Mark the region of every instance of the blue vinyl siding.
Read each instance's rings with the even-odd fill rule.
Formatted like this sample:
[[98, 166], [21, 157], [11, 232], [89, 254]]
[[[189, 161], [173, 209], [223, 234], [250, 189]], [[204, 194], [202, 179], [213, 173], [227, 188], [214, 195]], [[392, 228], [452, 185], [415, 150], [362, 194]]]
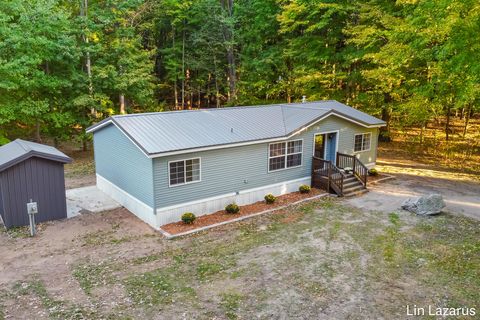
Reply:
[[[254, 144], [238, 147], [227, 147], [220, 149], [150, 159], [114, 125], [110, 125], [94, 133], [94, 142], [96, 169], [97, 173], [131, 195], [150, 206], [160, 208], [235, 192], [260, 187], [291, 180], [310, 177], [313, 151], [314, 135], [323, 132], [338, 131], [338, 152], [357, 155], [363, 163], [368, 164], [376, 161], [376, 156], [378, 132], [377, 128], [368, 129], [336, 116], [331, 116], [289, 139], [294, 140], [303, 139], [303, 145], [302, 166], [272, 172], [268, 172], [268, 157], [269, 143]], [[188, 159], [201, 157], [201, 182], [169, 187], [168, 166], [168, 161]], [[354, 153], [354, 134], [372, 132], [371, 147], [369, 151]]]
[[152, 160], [144, 155], [138, 147], [133, 144], [115, 125], [110, 125], [94, 133], [94, 145], [96, 169], [97, 173], [114, 184], [121, 189], [153, 208], [154, 206], [153, 188], [152, 167]]
[[[377, 129], [368, 129], [337, 117], [331, 116], [315, 125], [291, 138], [290, 140], [303, 139], [303, 149], [302, 166], [278, 171], [268, 172], [268, 143], [255, 144], [238, 147], [233, 147], [157, 158], [153, 159], [153, 168], [156, 206], [160, 208], [234, 192], [260, 187], [285, 181], [303, 178], [311, 176], [311, 163], [313, 152], [314, 133], [339, 130], [338, 151], [354, 155], [354, 134], [359, 133], [372, 132], [372, 139], [370, 151], [361, 152], [357, 155], [365, 164], [375, 162], [377, 141]], [[178, 160], [187, 159], [201, 157], [201, 182], [169, 187], [168, 162]]]

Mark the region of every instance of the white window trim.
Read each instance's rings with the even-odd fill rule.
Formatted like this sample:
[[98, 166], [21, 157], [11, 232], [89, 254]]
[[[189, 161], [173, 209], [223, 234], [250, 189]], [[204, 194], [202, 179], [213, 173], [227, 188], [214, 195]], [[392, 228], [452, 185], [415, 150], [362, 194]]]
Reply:
[[[293, 140], [289, 140], [285, 141], [273, 142], [268, 144], [268, 148], [267, 171], [268, 173], [281, 171], [284, 170], [297, 168], [303, 166], [303, 157], [304, 139], [297, 139]], [[285, 160], [285, 168], [270, 170], [270, 159], [273, 158], [282, 157], [278, 156], [270, 157], [270, 145], [274, 144], [278, 144], [281, 143], [285, 144], [285, 155], [282, 156], [286, 159]], [[287, 156], [289, 155], [293, 155], [295, 154], [301, 154], [300, 165], [289, 167], [287, 167]], [[301, 148], [301, 152], [299, 152], [288, 154], [288, 142], [295, 142], [297, 141], [302, 141]]]
[[[354, 153], [358, 153], [367, 152], [371, 150], [372, 134], [371, 132], [363, 132], [365, 133], [360, 133], [354, 134], [353, 145], [353, 149]], [[356, 151], [355, 150], [355, 144], [356, 136], [361, 135], [362, 137], [362, 148], [363, 146], [364, 139], [363, 136], [365, 135], [368, 134], [370, 135], [369, 148], [364, 150]]]
[[[202, 180], [202, 164], [201, 157], [197, 157], [193, 158], [190, 158], [174, 160], [168, 161], [167, 165], [168, 169], [168, 179], [169, 187], [174, 187], [186, 185], [201, 182]], [[192, 181], [188, 182], [186, 182], [186, 168], [184, 167], [184, 181], [183, 183], [171, 184], [170, 173], [170, 163], [183, 161], [185, 167], [186, 165], [186, 161], [191, 160], [195, 160], [198, 159], [199, 161], [199, 180]]]

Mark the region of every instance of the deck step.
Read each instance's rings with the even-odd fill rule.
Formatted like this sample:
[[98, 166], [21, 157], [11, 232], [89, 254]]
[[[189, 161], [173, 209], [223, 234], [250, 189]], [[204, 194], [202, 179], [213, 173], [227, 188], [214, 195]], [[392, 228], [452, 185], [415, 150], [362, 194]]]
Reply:
[[363, 185], [364, 184], [359, 183], [358, 184], [354, 184], [350, 186], [346, 187], [344, 187], [343, 192], [345, 194], [351, 193], [362, 189], [365, 189]]
[[350, 181], [344, 180], [344, 184], [343, 185], [344, 189], [359, 185], [363, 186], [363, 184], [357, 180], [354, 180]]
[[359, 189], [355, 191], [347, 193], [344, 193], [344, 197], [351, 197], [360, 195], [365, 193], [369, 191], [368, 189], [364, 188], [363, 189]]

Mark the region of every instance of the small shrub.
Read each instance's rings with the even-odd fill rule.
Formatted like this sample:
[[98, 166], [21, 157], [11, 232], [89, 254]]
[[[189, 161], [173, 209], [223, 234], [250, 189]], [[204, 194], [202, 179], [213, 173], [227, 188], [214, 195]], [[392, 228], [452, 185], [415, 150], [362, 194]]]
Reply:
[[311, 191], [311, 187], [307, 185], [301, 185], [299, 188], [299, 192], [303, 194], [309, 193]]
[[278, 199], [272, 194], [267, 194], [264, 198], [267, 204], [272, 204]]
[[368, 172], [370, 176], [378, 176], [378, 174], [379, 174], [377, 170], [373, 168], [374, 169], [370, 169]]
[[184, 223], [187, 224], [193, 224], [196, 218], [196, 217], [193, 213], [189, 212], [187, 212], [183, 214], [181, 218]]
[[228, 204], [225, 208], [225, 210], [227, 213], [234, 214], [238, 213], [240, 211], [240, 207], [235, 203], [230, 203], [232, 204]]

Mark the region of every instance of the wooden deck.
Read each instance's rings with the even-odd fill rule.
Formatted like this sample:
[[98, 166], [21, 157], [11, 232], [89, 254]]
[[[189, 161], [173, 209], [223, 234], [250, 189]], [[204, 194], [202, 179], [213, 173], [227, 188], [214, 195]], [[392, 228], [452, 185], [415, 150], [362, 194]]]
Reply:
[[337, 152], [336, 161], [336, 165], [331, 161], [325, 160], [317, 157], [313, 157], [312, 166], [312, 186], [323, 189], [329, 192], [333, 192], [340, 196], [350, 195], [359, 190], [367, 188], [368, 172], [368, 168], [358, 159], [354, 156]]

